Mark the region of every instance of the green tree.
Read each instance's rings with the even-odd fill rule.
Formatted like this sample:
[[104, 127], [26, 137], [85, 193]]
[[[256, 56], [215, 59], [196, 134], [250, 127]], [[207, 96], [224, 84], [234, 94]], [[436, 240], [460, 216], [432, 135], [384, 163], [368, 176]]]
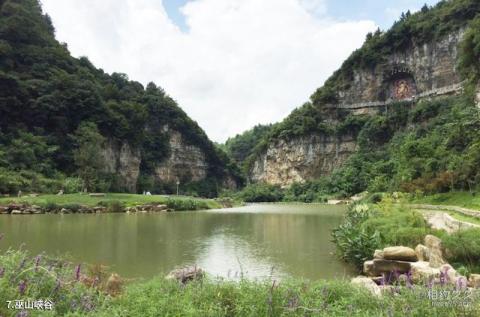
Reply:
[[100, 178], [101, 173], [105, 166], [105, 161], [102, 155], [102, 149], [105, 139], [99, 132], [97, 127], [94, 123], [86, 122], [80, 125], [73, 137], [78, 147], [74, 151], [74, 160], [78, 170], [78, 176], [83, 180], [84, 189], [88, 191], [94, 189]]

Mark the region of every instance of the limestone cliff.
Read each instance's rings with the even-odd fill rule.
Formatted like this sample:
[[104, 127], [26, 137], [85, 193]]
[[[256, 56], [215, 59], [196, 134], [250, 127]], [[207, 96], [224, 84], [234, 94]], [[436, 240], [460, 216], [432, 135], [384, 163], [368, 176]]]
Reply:
[[159, 163], [155, 170], [155, 177], [160, 181], [170, 183], [178, 180], [182, 182], [189, 181], [201, 181], [207, 176], [208, 164], [204, 153], [198, 147], [185, 143], [181, 134], [176, 131], [171, 131], [169, 140], [170, 150], [170, 154], [168, 158], [162, 162]]
[[[212, 163], [209, 162], [205, 152], [197, 146], [190, 144], [181, 133], [166, 126], [160, 130], [168, 136], [168, 151], [166, 156], [161, 160], [157, 162], [150, 162], [155, 167], [152, 176], [154, 183], [161, 184], [175, 184], [177, 180], [181, 182], [182, 186], [189, 183], [202, 181], [210, 177], [209, 173]], [[105, 146], [103, 153], [105, 160], [106, 172], [115, 175], [116, 184], [118, 188], [124, 189], [130, 192], [134, 192], [138, 190], [137, 185], [140, 174], [143, 159], [140, 150], [130, 146], [128, 142], [116, 140], [108, 139]], [[219, 184], [223, 187], [234, 189], [238, 186], [236, 177], [227, 171], [221, 180]]]
[[[388, 111], [389, 107], [401, 106], [401, 102], [414, 103], [423, 98], [430, 98], [462, 92], [462, 81], [457, 70], [458, 47], [464, 33], [464, 27], [435, 41], [412, 46], [406, 50], [396, 51], [392, 54], [384, 57], [382, 62], [370, 68], [354, 69], [350, 80], [344, 85], [346, 88], [335, 91], [336, 97], [334, 103], [315, 104], [323, 112], [323, 122], [331, 126], [341, 123], [347, 115], [368, 115]], [[357, 148], [356, 135], [348, 132], [332, 136], [321, 132], [314, 132], [292, 137], [282, 137], [271, 140], [255, 158], [249, 170], [249, 179], [254, 182], [265, 182], [278, 185], [287, 186], [295, 182], [302, 182], [330, 174], [336, 168], [340, 167]]]
[[124, 188], [130, 192], [135, 192], [136, 190], [137, 182], [140, 171], [140, 166], [141, 160], [140, 151], [132, 148], [127, 142], [115, 141], [110, 139], [106, 143], [103, 154], [105, 158], [106, 172], [118, 175], [117, 176], [118, 182], [118, 186]]
[[266, 182], [278, 185], [287, 185], [297, 182], [302, 182], [307, 179], [311, 179], [331, 173], [335, 167], [339, 166], [347, 159], [349, 155], [355, 151], [356, 145], [354, 137], [346, 135], [338, 138], [322, 135], [309, 135], [304, 137], [288, 140], [280, 140], [268, 147], [266, 151], [257, 158], [251, 171], [251, 180], [255, 182]]

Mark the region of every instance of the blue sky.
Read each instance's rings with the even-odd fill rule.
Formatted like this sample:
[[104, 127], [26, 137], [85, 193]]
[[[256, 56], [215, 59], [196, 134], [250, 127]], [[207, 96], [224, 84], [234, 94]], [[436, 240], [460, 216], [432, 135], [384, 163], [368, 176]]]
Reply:
[[[425, 4], [432, 5], [436, 4], [439, 0], [398, 0], [394, 1], [378, 0], [326, 0], [326, 15], [342, 20], [362, 20], [364, 19], [373, 20], [383, 29], [388, 29], [401, 13], [408, 10], [414, 10], [420, 8]], [[163, 4], [168, 15], [171, 20], [185, 32], [188, 28], [185, 22], [185, 18], [180, 9], [188, 2], [193, 0], [163, 0]]]
[[361, 46], [368, 32], [375, 31], [378, 26], [386, 30], [404, 11], [420, 9], [425, 2], [431, 5], [438, 1], [431, 0], [193, 0], [42, 0], [43, 7], [52, 18], [58, 40], [67, 43], [73, 56], [86, 56], [97, 66], [108, 72], [123, 72], [131, 79], [146, 84], [151, 81], [164, 88], [193, 119], [197, 121], [213, 140], [221, 142], [256, 125], [277, 122], [283, 119], [294, 109], [309, 100], [310, 95], [332, 74], [353, 51]]

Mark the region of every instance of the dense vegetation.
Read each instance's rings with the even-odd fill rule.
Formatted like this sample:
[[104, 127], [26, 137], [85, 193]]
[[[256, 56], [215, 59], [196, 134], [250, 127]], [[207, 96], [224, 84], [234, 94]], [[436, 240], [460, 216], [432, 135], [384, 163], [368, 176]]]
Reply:
[[[222, 151], [218, 151], [199, 126], [187, 116], [163, 90], [151, 82], [144, 88], [140, 83], [128, 80], [127, 75], [116, 73], [110, 75], [92, 65], [86, 57], [72, 58], [65, 44], [58, 43], [54, 37], [54, 29], [49, 16], [42, 14], [38, 0], [0, 0], [0, 193], [15, 193], [19, 190], [47, 192], [57, 191], [64, 185], [66, 176], [81, 176], [89, 190], [107, 190], [124, 191], [114, 174], [105, 172], [97, 158], [87, 155], [99, 149], [89, 148], [89, 144], [96, 143], [98, 148], [108, 143], [127, 142], [132, 148], [140, 150], [142, 161], [138, 190], [173, 191], [173, 184], [156, 184], [151, 175], [156, 164], [169, 156], [169, 135], [164, 131], [164, 127], [181, 132], [186, 141], [200, 148], [205, 154], [209, 166], [208, 177], [203, 186], [193, 185], [195, 190], [202, 189], [201, 195], [213, 195], [218, 190], [217, 186], [228, 173], [238, 178], [240, 172]], [[91, 166], [90, 170], [85, 171], [85, 166]]]
[[458, 231], [451, 234], [438, 230], [431, 229], [422, 215], [418, 212], [411, 209], [402, 203], [404, 199], [397, 194], [384, 196], [380, 203], [375, 204], [369, 203], [356, 204], [349, 209], [342, 224], [333, 231], [333, 240], [337, 247], [338, 255], [346, 261], [355, 265], [361, 270], [364, 261], [371, 259], [374, 251], [388, 246], [401, 245], [413, 248], [424, 243], [424, 238], [428, 233], [442, 238], [442, 244], [446, 251], [444, 255], [445, 259], [464, 274], [480, 273], [479, 259], [480, 255], [480, 229], [476, 228]]
[[406, 105], [390, 108], [388, 113], [371, 116], [351, 116], [340, 125], [341, 129], [358, 129], [358, 151], [349, 158], [345, 164], [330, 176], [300, 184], [295, 184], [284, 190], [284, 195], [278, 197], [287, 201], [322, 202], [329, 195], [344, 197], [365, 191], [375, 192], [396, 191], [432, 193], [445, 192], [453, 190], [468, 190], [473, 192], [480, 181], [480, 116], [470, 96], [460, 96], [420, 102], [413, 107]]
[[245, 132], [234, 137], [230, 138], [221, 146], [225, 151], [226, 153], [230, 155], [236, 163], [240, 165], [245, 163], [245, 160], [251, 155], [252, 155], [255, 147], [265, 136], [271, 129], [272, 125], [258, 125], [253, 128]]
[[[43, 254], [33, 257], [24, 251], [8, 251], [0, 256], [0, 299], [3, 303], [0, 307], [0, 315], [5, 316], [139, 316], [145, 317], [162, 316], [337, 316], [353, 315], [360, 316], [402, 316], [406, 314], [413, 316], [475, 316], [478, 312], [478, 300], [475, 294], [470, 297], [467, 308], [459, 309], [453, 305], [433, 307], [427, 293], [433, 288], [436, 292], [453, 290], [450, 286], [416, 287], [395, 286], [392, 292], [386, 292], [381, 298], [375, 297], [365, 289], [353, 286], [347, 281], [321, 281], [313, 282], [298, 280], [266, 281], [254, 281], [242, 280], [238, 282], [221, 281], [206, 278], [183, 285], [174, 280], [167, 280], [161, 277], [145, 282], [134, 282], [127, 286], [125, 280], [115, 274], [110, 274], [104, 267], [73, 263], [61, 258], [53, 258]], [[14, 308], [16, 299], [27, 301], [49, 300], [53, 302], [52, 310], [17, 309], [7, 308], [8, 300]]]
[[[324, 85], [311, 96], [311, 100], [292, 112], [285, 120], [274, 125], [256, 145], [250, 156], [245, 159], [246, 170], [250, 169], [256, 157], [279, 139], [287, 139], [314, 133], [335, 137], [348, 134], [358, 138], [360, 149], [359, 153], [350, 159], [347, 165], [330, 178], [319, 180], [302, 185], [304, 189], [295, 191], [310, 200], [328, 193], [336, 192], [347, 195], [368, 189], [378, 191], [395, 189], [433, 191], [472, 187], [478, 183], [475, 167], [480, 163], [475, 156], [478, 125], [478, 117], [473, 100], [473, 89], [480, 77], [480, 37], [480, 16], [480, 3], [475, 0], [458, 0], [454, 1], [441, 1], [433, 7], [425, 6], [417, 13], [406, 12], [387, 32], [378, 31], [368, 35], [364, 45], [352, 54]], [[414, 46], [436, 40], [452, 32], [467, 27], [460, 49], [459, 68], [464, 78], [470, 83], [465, 90], [465, 98], [424, 101], [412, 109], [411, 105], [402, 103], [390, 105], [387, 113], [372, 117], [364, 116], [352, 116], [339, 109], [334, 115], [323, 106], [338, 103], [338, 93], [349, 88], [355, 70], [369, 71], [386, 62], [386, 58], [396, 51], [408, 50]], [[333, 116], [340, 122], [334, 126], [327, 119]]]

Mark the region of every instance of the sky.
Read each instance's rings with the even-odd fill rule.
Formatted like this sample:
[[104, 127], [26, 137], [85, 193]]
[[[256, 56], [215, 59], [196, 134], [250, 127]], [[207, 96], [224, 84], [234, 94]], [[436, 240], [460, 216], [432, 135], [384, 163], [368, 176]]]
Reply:
[[44, 11], [52, 17], [58, 40], [67, 44], [73, 56], [87, 56], [96, 66], [108, 72], [126, 73], [130, 79], [146, 84], [152, 81], [163, 88], [206, 132], [213, 141], [221, 142], [258, 124], [274, 123], [283, 119], [294, 109], [309, 100], [310, 95], [328, 78], [355, 49], [361, 46], [367, 33], [378, 28], [386, 29], [406, 10], [417, 11], [425, 3], [432, 5], [437, 0], [168, 0], [41, 0]]

